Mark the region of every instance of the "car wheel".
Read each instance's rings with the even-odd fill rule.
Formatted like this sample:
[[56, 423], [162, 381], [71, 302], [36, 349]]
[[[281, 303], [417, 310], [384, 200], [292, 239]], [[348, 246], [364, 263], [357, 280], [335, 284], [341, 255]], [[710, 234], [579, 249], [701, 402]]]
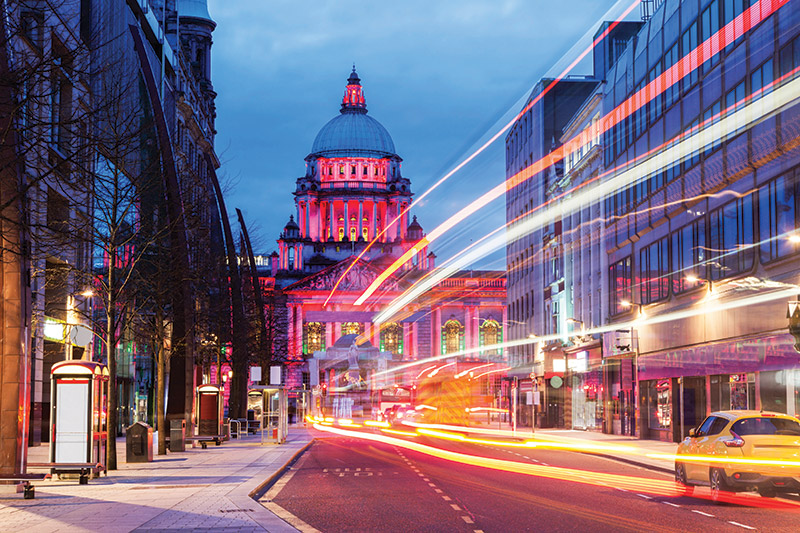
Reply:
[[727, 492], [731, 492], [731, 488], [725, 478], [723, 471], [719, 469], [713, 468], [710, 471], [709, 477], [711, 490], [711, 498], [714, 503], [719, 504], [724, 503], [724, 497], [722, 493]]
[[675, 462], [675, 476], [676, 486], [680, 495], [688, 496], [693, 495], [694, 487], [688, 483], [686, 474], [685, 463]]

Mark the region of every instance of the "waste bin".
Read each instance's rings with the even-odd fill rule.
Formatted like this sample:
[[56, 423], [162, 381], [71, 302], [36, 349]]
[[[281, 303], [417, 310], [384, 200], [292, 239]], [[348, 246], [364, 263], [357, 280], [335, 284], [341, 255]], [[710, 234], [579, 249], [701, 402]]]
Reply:
[[142, 422], [137, 422], [126, 429], [126, 461], [130, 463], [149, 462], [153, 461], [153, 428]]
[[181, 418], [182, 419], [174, 419], [170, 420], [170, 441], [169, 452], [185, 452], [185, 420]]

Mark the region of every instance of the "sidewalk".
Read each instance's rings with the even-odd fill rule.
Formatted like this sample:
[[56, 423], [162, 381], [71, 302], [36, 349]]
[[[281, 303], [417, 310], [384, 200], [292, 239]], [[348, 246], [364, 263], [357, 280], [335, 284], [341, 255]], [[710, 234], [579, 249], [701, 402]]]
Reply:
[[[187, 448], [186, 452], [155, 456], [152, 463], [125, 463], [125, 439], [117, 439], [118, 469], [101, 478], [90, 480], [89, 485], [78, 485], [77, 480], [37, 482], [35, 500], [25, 500], [9, 486], [0, 487], [0, 531], [56, 532], [99, 531], [205, 531], [279, 532], [296, 530], [250, 497], [312, 441], [311, 433], [303, 427], [291, 427], [287, 441], [284, 445], [261, 444], [259, 435], [225, 442], [219, 447], [212, 445], [207, 449]], [[30, 448], [30, 462], [47, 461], [48, 446]]]
[[[553, 448], [563, 449], [556, 444], [561, 444], [567, 449], [582, 453], [588, 453], [667, 473], [674, 473], [674, 460], [672, 456], [676, 453], [678, 444], [654, 440], [644, 440], [633, 437], [605, 434], [600, 432], [562, 429], [548, 429], [536, 428], [534, 433], [529, 427], [518, 427], [513, 437], [529, 440], [543, 441], [543, 448], [551, 443]], [[473, 428], [483, 426], [488, 430], [497, 430], [512, 436], [510, 425], [506, 422], [499, 424], [495, 422], [490, 424], [472, 420], [469, 425]]]
[[564, 443], [578, 445], [577, 451], [584, 453], [590, 453], [623, 462], [663, 472], [674, 473], [674, 460], [670, 457], [676, 453], [677, 444], [673, 443], [653, 440], [644, 440], [633, 437], [607, 434], [591, 431], [543, 429], [536, 429], [534, 439], [546, 439]]

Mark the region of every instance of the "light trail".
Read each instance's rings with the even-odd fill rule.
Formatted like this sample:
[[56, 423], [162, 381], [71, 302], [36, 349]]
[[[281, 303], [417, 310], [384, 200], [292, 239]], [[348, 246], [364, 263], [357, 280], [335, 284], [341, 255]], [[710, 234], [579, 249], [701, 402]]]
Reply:
[[[785, 4], [791, 0], [760, 0], [757, 2], [679, 60], [672, 66], [599, 120], [599, 131], [594, 135], [601, 135], [624, 120], [692, 72], [698, 69], [707, 61]], [[582, 132], [576, 136], [483, 195], [438, 226], [379, 275], [357, 299], [353, 305], [360, 306], [397, 270], [423, 248], [433, 242], [461, 222], [507, 191], [519, 185], [550, 166], [564, 159], [566, 155], [585, 143]], [[725, 129], [717, 125], [722, 131], [737, 131]], [[526, 105], [525, 112], [530, 108]]]
[[[748, 297], [741, 298], [724, 303], [717, 303], [707, 302], [703, 305], [693, 309], [687, 309], [640, 319], [610, 324], [606, 326], [585, 329], [581, 334], [588, 335], [606, 333], [621, 329], [651, 325], [713, 313], [731, 309], [756, 305], [773, 301], [796, 297], [798, 290], [797, 286], [791, 286], [785, 289]], [[552, 334], [517, 340], [441, 355], [410, 362], [392, 369], [376, 372], [374, 376], [399, 372], [403, 370], [435, 361], [464, 355], [484, 350], [495, 350], [537, 343], [544, 343], [565, 338], [564, 334]]]
[[[589, 471], [571, 468], [548, 466], [480, 456], [447, 450], [428, 445], [379, 434], [354, 431], [315, 424], [313, 428], [327, 433], [391, 445], [456, 463], [500, 471], [602, 487], [612, 487], [670, 497], [683, 496], [685, 489], [676, 485], [675, 481]], [[795, 510], [800, 512], [800, 503], [786, 500], [765, 499], [755, 495], [725, 493], [722, 499], [745, 505]], [[381, 430], [385, 433], [403, 433], [391, 430]]]
[[[417, 198], [381, 230], [370, 242], [343, 273], [337, 281], [323, 304], [323, 308], [327, 305], [343, 279], [350, 270], [366, 253], [388, 230], [396, 222], [401, 221], [403, 216], [446, 181], [482, 153], [506, 132], [556, 85], [560, 81], [564, 79], [574, 67], [578, 64], [622, 21], [639, 6], [641, 0], [634, 0], [622, 13], [619, 17], [615, 20], [599, 35], [557, 76], [550, 83], [542, 92], [535, 97], [512, 119], [507, 123], [488, 140]], [[425, 247], [414, 245], [415, 253]], [[402, 257], [410, 255], [408, 251]]]
[[583, 204], [609, 195], [632, 185], [638, 180], [677, 161], [682, 160], [720, 140], [718, 132], [736, 132], [752, 127], [764, 119], [800, 98], [800, 77], [788, 82], [769, 93], [729, 114], [713, 124], [676, 143], [664, 143], [671, 145], [635, 166], [603, 182], [596, 181], [575, 194], [552, 207], [540, 209], [526, 220], [508, 229], [505, 234], [496, 235], [468, 253], [459, 255], [430, 275], [425, 277], [396, 299], [373, 320], [378, 323], [386, 321], [400, 309], [461, 268], [538, 229], [559, 215], [579, 209]]
[[483, 368], [494, 365], [496, 363], [489, 363], [477, 366], [465, 370], [459, 373], [454, 376], [455, 379], [459, 379], [470, 372], [474, 372], [476, 370], [480, 368]]

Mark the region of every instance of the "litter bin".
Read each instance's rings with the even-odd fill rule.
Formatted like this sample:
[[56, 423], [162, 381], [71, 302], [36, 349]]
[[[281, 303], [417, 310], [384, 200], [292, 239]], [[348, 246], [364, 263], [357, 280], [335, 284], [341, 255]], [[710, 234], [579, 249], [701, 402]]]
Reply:
[[182, 419], [174, 419], [170, 420], [170, 441], [169, 452], [185, 452], [185, 420], [181, 418]]
[[153, 428], [142, 422], [137, 422], [126, 429], [126, 462], [131, 463], [149, 462], [153, 461]]

